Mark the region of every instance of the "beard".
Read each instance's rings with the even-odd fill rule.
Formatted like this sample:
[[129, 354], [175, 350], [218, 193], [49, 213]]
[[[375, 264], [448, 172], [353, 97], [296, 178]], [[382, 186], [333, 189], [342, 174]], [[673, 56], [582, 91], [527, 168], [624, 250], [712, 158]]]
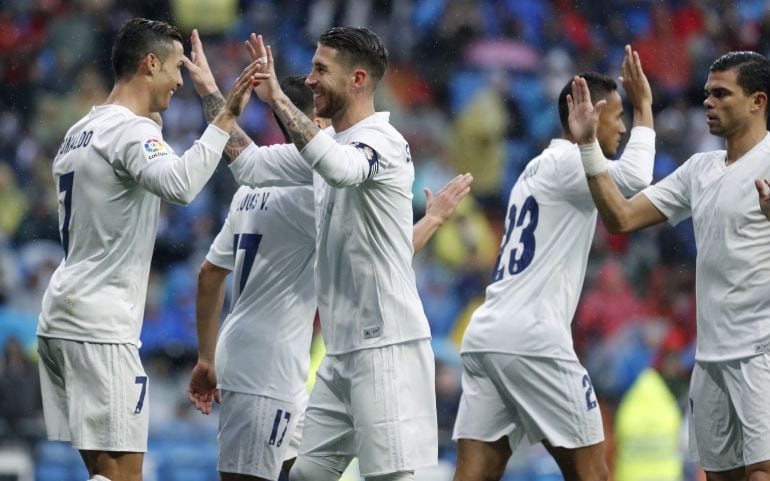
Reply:
[[342, 111], [344, 110], [347, 104], [347, 99], [335, 92], [330, 90], [322, 90], [321, 92], [324, 97], [324, 104], [314, 109], [316, 116], [329, 119], [333, 118]]

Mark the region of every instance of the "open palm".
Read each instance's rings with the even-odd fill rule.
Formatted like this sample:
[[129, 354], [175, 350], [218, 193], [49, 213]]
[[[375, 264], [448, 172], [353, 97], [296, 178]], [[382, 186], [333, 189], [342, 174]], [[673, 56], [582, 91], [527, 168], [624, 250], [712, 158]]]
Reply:
[[569, 113], [568, 120], [570, 131], [575, 141], [581, 144], [593, 142], [596, 138], [596, 133], [601, 111], [606, 104], [605, 100], [598, 101], [596, 105], [592, 104], [589, 89], [585, 79], [576, 76], [573, 80], [572, 85], [572, 94], [567, 96], [567, 102]]

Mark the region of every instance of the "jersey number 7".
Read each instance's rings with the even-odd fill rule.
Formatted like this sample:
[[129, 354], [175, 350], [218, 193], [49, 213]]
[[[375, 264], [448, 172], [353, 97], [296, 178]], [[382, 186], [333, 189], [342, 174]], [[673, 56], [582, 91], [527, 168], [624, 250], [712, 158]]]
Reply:
[[61, 230], [61, 237], [65, 260], [67, 258], [69, 243], [69, 229], [71, 214], [72, 191], [74, 183], [74, 171], [61, 175], [59, 178], [59, 192], [64, 194], [63, 204], [64, 208], [64, 218]]
[[238, 291], [234, 294], [233, 305], [241, 293], [242, 293], [251, 271], [262, 238], [262, 234], [245, 233], [243, 234], [234, 234], [233, 253], [237, 260], [238, 250], [245, 250], [244, 257], [241, 267], [240, 277], [236, 274], [238, 281]]

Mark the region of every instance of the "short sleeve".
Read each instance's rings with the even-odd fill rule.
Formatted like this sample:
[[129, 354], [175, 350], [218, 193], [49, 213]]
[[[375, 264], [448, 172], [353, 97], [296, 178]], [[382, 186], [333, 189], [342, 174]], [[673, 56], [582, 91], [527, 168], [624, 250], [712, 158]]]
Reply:
[[233, 250], [234, 237], [229, 214], [222, 228], [214, 240], [206, 256], [206, 260], [210, 263], [222, 268], [232, 271], [234, 268], [234, 248]]
[[669, 223], [674, 225], [691, 216], [691, 188], [692, 184], [691, 180], [693, 162], [691, 158], [671, 174], [654, 185], [650, 186], [644, 190], [642, 192], [659, 211], [668, 218]]

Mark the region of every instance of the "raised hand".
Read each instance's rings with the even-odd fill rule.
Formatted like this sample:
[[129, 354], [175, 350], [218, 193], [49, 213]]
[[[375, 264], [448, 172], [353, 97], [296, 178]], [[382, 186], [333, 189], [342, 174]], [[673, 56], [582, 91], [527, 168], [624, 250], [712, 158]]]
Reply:
[[470, 191], [470, 185], [473, 180], [472, 174], [466, 173], [457, 176], [449, 182], [434, 195], [428, 187], [424, 189], [426, 197], [426, 206], [425, 217], [429, 216], [435, 218], [441, 225], [450, 218], [459, 203]]
[[191, 58], [183, 57], [183, 62], [189, 73], [196, 92], [200, 97], [210, 94], [218, 90], [215, 78], [209, 66], [197, 29], [194, 29], [191, 35]]
[[652, 105], [652, 94], [649, 82], [642, 68], [638, 52], [632, 50], [631, 45], [625, 45], [625, 55], [621, 69], [621, 75], [620, 80], [631, 104], [637, 109]]
[[596, 103], [596, 105], [592, 104], [589, 88], [584, 78], [574, 76], [572, 83], [572, 94], [567, 96], [567, 102], [569, 113], [568, 121], [571, 134], [575, 141], [580, 144], [586, 144], [594, 142], [596, 138], [596, 134], [600, 113], [606, 104], [606, 100], [602, 100]]
[[768, 220], [770, 220], [770, 180], [766, 178], [764, 180], [756, 179], [755, 182], [755, 186], [758, 192], [759, 204], [761, 211]]
[[240, 115], [249, 100], [251, 92], [261, 83], [270, 80], [270, 73], [259, 73], [263, 67], [260, 61], [257, 60], [246, 67], [233, 86], [226, 99], [225, 104], [224, 111], [236, 117]]
[[214, 366], [208, 363], [199, 361], [194, 368], [190, 380], [188, 390], [188, 397], [198, 410], [205, 414], [210, 414], [213, 402], [221, 403], [220, 392], [216, 387], [217, 381]]
[[255, 92], [260, 99], [265, 102], [272, 103], [278, 95], [282, 91], [275, 73], [272, 52], [270, 46], [265, 46], [262, 36], [252, 33], [249, 38], [245, 43], [248, 52], [254, 62], [262, 66], [259, 71], [268, 75], [266, 81], [262, 82], [255, 88]]

